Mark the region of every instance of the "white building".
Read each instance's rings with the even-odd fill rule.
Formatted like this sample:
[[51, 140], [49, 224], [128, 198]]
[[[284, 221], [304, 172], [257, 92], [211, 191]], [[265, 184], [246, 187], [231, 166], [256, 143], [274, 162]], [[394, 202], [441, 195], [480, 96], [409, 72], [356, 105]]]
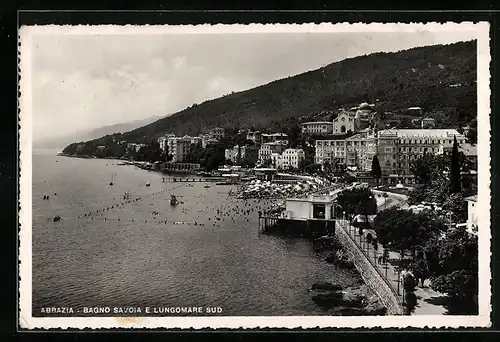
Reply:
[[286, 199], [286, 208], [284, 214], [285, 218], [298, 220], [321, 219], [332, 219], [334, 216], [334, 207], [335, 205], [332, 197], [328, 196], [310, 196], [307, 198], [302, 198]]
[[172, 157], [172, 162], [184, 162], [189, 154], [191, 145], [191, 137], [187, 136], [182, 137], [169, 137], [167, 140], [168, 152]]
[[301, 124], [302, 132], [302, 133], [318, 135], [329, 135], [333, 133], [333, 124], [334, 123], [325, 121], [326, 122], [306, 122]]
[[315, 151], [315, 163], [323, 165], [327, 162], [332, 163], [336, 161], [343, 163], [345, 163], [346, 155], [346, 139], [338, 139], [336, 140], [316, 140]]
[[477, 199], [477, 195], [476, 195], [465, 198], [465, 199], [468, 203], [468, 218], [466, 223], [467, 229], [468, 232], [474, 235], [478, 235], [478, 216]]
[[260, 148], [259, 150], [258, 159], [259, 163], [262, 164], [266, 163], [267, 161], [271, 161], [271, 156], [274, 152], [275, 153], [281, 154], [286, 148], [287, 144], [283, 142], [280, 141], [274, 142], [263, 143]]
[[298, 168], [301, 161], [305, 159], [305, 154], [303, 150], [301, 149], [285, 149], [281, 155], [281, 163], [282, 169], [297, 168]]
[[333, 120], [333, 134], [343, 134], [350, 130], [350, 131], [354, 132], [356, 131], [355, 120], [354, 114], [349, 112], [343, 111]]
[[165, 146], [166, 148], [168, 138], [171, 138], [176, 136], [173, 134], [166, 134], [166, 135], [159, 137], [158, 140], [159, 146], [162, 151], [165, 152]]
[[277, 152], [271, 153], [270, 158], [271, 162], [270, 165], [275, 168], [279, 170], [286, 170], [292, 168], [298, 168], [300, 163], [305, 157], [304, 151], [301, 149], [285, 149], [282, 153]]

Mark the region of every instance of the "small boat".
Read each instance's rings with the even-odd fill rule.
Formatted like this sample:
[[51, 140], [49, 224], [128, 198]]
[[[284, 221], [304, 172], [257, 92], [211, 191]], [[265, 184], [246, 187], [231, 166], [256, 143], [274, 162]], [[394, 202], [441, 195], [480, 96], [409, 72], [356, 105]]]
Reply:
[[58, 215], [56, 215], [55, 217], [54, 215], [53, 222], [56, 222], [60, 220], [62, 218]]
[[150, 181], [146, 182], [146, 187], [149, 187], [150, 186], [150, 182], [148, 182]]
[[209, 185], [205, 185], [204, 188], [210, 188], [212, 186]]
[[175, 206], [179, 204], [179, 202], [176, 197], [175, 195], [171, 195], [170, 205], [173, 206]]

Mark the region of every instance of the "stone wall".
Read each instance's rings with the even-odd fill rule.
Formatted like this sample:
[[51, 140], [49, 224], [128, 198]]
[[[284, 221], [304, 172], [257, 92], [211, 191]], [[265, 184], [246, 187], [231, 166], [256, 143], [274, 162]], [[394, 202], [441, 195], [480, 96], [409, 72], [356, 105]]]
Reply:
[[398, 300], [398, 299], [389, 286], [362, 252], [344, 229], [339, 226], [339, 224], [336, 224], [335, 229], [335, 234], [338, 240], [343, 246], [345, 250], [351, 257], [356, 267], [366, 284], [376, 293], [380, 300], [387, 309], [388, 315], [403, 315], [403, 310]]

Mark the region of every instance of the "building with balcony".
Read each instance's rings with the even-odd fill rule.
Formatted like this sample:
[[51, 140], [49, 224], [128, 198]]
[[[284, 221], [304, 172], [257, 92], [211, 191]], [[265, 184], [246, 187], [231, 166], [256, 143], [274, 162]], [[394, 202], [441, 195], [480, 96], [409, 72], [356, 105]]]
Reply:
[[167, 141], [169, 137], [170, 138], [175, 137], [175, 134], [165, 134], [165, 135], [158, 138], [157, 140], [159, 144], [160, 149], [164, 152], [167, 145]]
[[336, 162], [341, 163], [345, 163], [346, 157], [346, 143], [345, 139], [335, 139], [333, 140], [316, 140], [315, 149], [315, 163], [323, 165], [326, 163], [332, 164]]
[[182, 137], [169, 137], [167, 140], [168, 154], [172, 156], [172, 162], [184, 162], [187, 158], [190, 151], [191, 143], [191, 137], [187, 136]]

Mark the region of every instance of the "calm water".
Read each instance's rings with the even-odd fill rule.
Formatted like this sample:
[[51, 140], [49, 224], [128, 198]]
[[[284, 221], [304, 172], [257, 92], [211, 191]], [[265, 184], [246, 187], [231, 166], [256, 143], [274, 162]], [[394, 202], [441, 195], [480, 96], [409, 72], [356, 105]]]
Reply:
[[[258, 235], [257, 210], [266, 207], [264, 202], [238, 200], [228, 195], [229, 186], [215, 186], [205, 188], [206, 183], [194, 183], [192, 187], [177, 183], [162, 183], [161, 174], [142, 170], [132, 166], [118, 166], [118, 161], [65, 158], [45, 153], [35, 153], [33, 159], [33, 315], [39, 315], [41, 307], [70, 307], [77, 308], [98, 306], [141, 307], [185, 306], [222, 307], [222, 315], [310, 315], [335, 314], [334, 310], [327, 313], [315, 305], [308, 290], [315, 281], [330, 281], [349, 286], [360, 280], [352, 274], [328, 264], [312, 250], [311, 243], [305, 240]], [[175, 194], [184, 203], [174, 208], [169, 205], [170, 194]], [[124, 203], [123, 196], [125, 192], [131, 192], [132, 203]], [[58, 222], [53, 222], [52, 218], [58, 214], [63, 218]], [[108, 186], [113, 172], [115, 186]], [[42, 200], [43, 195], [50, 195], [50, 201]], [[150, 187], [144, 186], [147, 181], [151, 183]]]

